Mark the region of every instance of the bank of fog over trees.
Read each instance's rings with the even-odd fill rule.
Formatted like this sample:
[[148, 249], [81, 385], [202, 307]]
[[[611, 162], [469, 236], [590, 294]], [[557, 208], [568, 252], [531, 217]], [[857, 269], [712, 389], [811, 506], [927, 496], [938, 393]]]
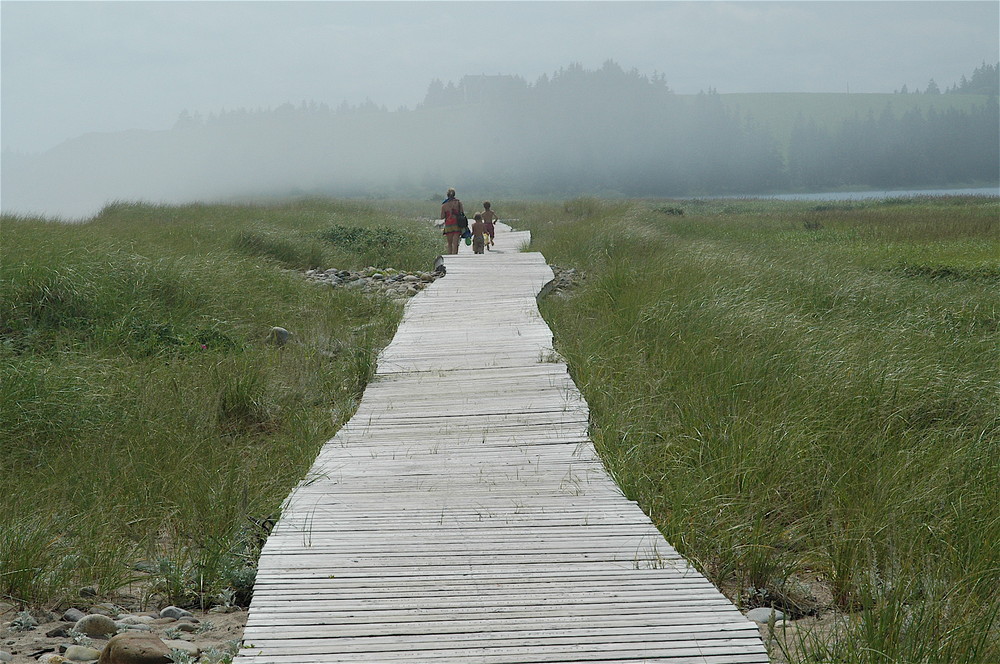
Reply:
[[424, 100], [414, 108], [391, 111], [372, 102], [336, 107], [309, 102], [269, 109], [226, 110], [206, 116], [184, 112], [171, 130], [86, 135], [40, 155], [4, 154], [4, 207], [63, 212], [83, 202], [96, 211], [105, 201], [119, 199], [173, 202], [267, 194], [310, 194], [423, 197], [451, 185], [505, 196], [566, 196], [580, 194], [640, 196], [692, 196], [859, 187], [889, 188], [994, 183], [1000, 179], [1000, 120], [996, 92], [997, 68], [987, 64], [943, 93], [934, 84], [925, 93], [724, 95], [710, 89], [698, 95], [675, 95], [663, 74], [648, 76], [609, 61], [596, 71], [573, 65], [530, 83], [519, 77], [504, 75], [467, 76], [456, 83], [431, 82]]

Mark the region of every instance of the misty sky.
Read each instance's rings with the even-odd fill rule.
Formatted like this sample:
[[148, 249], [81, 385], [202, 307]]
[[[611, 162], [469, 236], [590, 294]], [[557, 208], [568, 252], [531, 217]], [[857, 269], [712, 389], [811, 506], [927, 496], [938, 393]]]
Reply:
[[418, 2], [244, 2], [54, 2], [3, 0], [0, 4], [2, 39], [2, 148], [35, 153], [87, 132], [170, 128], [182, 110], [205, 114], [226, 109], [275, 107], [286, 102], [314, 101], [334, 106], [371, 100], [392, 110], [420, 103], [432, 79], [457, 82], [465, 74], [517, 74], [530, 82], [575, 62], [596, 70], [606, 59], [648, 75], [663, 73], [670, 88], [681, 94], [714, 88], [721, 92], [891, 92], [903, 86], [923, 89], [932, 77], [943, 89], [985, 62], [996, 63], [999, 49], [1000, 3], [995, 1], [685, 2]]

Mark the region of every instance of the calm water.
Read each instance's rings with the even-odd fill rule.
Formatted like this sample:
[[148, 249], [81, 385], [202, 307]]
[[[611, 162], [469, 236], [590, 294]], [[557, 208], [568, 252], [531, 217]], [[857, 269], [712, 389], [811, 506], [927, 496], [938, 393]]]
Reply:
[[775, 194], [732, 196], [724, 196], [719, 198], [730, 198], [741, 199], [752, 198], [797, 201], [827, 201], [850, 200], [881, 199], [923, 196], [944, 196], [963, 195], [1000, 197], [1000, 187], [987, 187], [981, 188], [906, 190], [841, 192], [793, 194]]

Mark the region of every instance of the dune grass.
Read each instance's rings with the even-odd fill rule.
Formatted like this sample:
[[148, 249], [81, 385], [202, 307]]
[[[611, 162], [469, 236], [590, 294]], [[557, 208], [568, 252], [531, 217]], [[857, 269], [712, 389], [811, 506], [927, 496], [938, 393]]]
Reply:
[[[948, 198], [825, 204], [752, 201], [635, 201], [499, 202], [496, 209], [533, 231], [534, 249], [584, 276], [576, 289], [544, 298], [542, 310], [592, 411], [592, 435], [611, 473], [679, 549], [743, 607], [776, 606], [796, 616], [833, 611], [843, 616], [834, 631], [811, 634], [789, 627], [772, 645], [777, 657], [800, 662], [999, 662], [1000, 510], [995, 497], [1000, 475], [1000, 225], [997, 200]], [[440, 251], [440, 238], [425, 224], [406, 222], [397, 210], [434, 215], [436, 203], [366, 205], [325, 200], [254, 206], [110, 206], [89, 224], [71, 226], [5, 217], [0, 258], [0, 596], [32, 604], [59, 604], [87, 584], [107, 594], [138, 578], [144, 591], [184, 604], [210, 603], [227, 590], [245, 594], [253, 580], [253, 559], [267, 520], [308, 467], [322, 442], [346, 419], [398, 320], [400, 305], [361, 294], [308, 286], [296, 272], [311, 267], [389, 266], [425, 270]], [[292, 329], [294, 342], [280, 349], [263, 342], [272, 324]]]
[[[110, 205], [89, 223], [72, 225], [4, 216], [0, 273], [0, 597], [33, 605], [54, 605], [73, 597], [81, 586], [95, 586], [104, 596], [140, 579], [142, 591], [185, 605], [212, 603], [226, 589], [245, 599], [252, 583], [256, 551], [282, 500], [307, 470], [320, 446], [350, 414], [402, 312], [399, 303], [358, 292], [310, 286], [298, 271], [314, 266], [354, 269], [370, 265], [429, 270], [441, 247], [429, 226], [348, 202], [307, 201], [259, 206], [158, 206], [124, 203]], [[264, 342], [272, 325], [290, 329], [293, 342], [279, 348]], [[333, 233], [329, 229], [359, 229], [364, 242]]]
[[743, 607], [776, 606], [795, 616], [834, 610], [849, 616], [834, 635], [786, 634], [780, 646], [802, 662], [999, 662], [1000, 566], [1000, 378], [1000, 221], [996, 199], [924, 199], [825, 205], [753, 201], [621, 202], [580, 201], [512, 210], [533, 230], [534, 247], [554, 263], [584, 272], [584, 284], [569, 295], [544, 299], [543, 312], [592, 410], [592, 435], [609, 469], [630, 496], [640, 502], [671, 541]]

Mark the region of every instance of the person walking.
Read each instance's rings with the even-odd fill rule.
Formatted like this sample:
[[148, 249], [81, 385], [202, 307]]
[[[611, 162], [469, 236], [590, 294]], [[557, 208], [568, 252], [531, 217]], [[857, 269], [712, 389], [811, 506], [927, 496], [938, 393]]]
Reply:
[[464, 228], [460, 223], [460, 219], [465, 217], [464, 209], [460, 200], [456, 198], [456, 192], [454, 188], [449, 188], [446, 193], [446, 199], [442, 202], [440, 218], [444, 220], [443, 234], [446, 240], [446, 254], [457, 254], [462, 234], [467, 227], [467, 218]]
[[486, 231], [485, 224], [480, 213], [474, 214], [474, 222], [471, 227], [472, 239], [472, 243], [474, 254], [484, 254], [485, 241], [489, 238], [485, 235]]
[[488, 238], [486, 244], [486, 248], [489, 249], [494, 244], [495, 230], [495, 223], [498, 219], [497, 215], [491, 208], [491, 204], [488, 200], [483, 203], [483, 211], [479, 213], [485, 225]]

